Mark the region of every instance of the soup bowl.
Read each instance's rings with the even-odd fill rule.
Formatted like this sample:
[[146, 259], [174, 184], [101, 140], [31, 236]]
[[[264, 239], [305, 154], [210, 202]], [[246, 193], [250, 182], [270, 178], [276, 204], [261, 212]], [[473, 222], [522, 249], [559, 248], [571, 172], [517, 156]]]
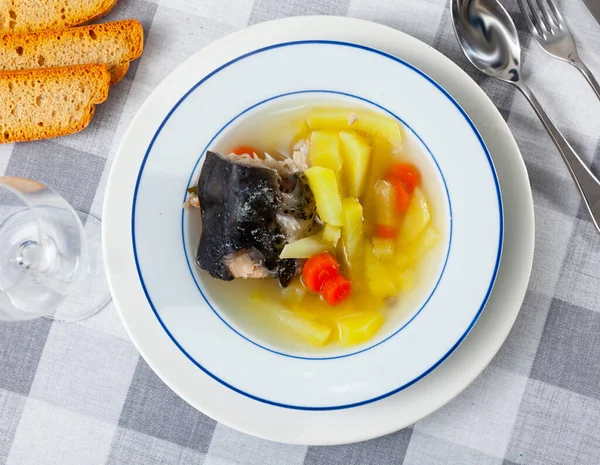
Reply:
[[[112, 199], [121, 190], [120, 218], [128, 220], [109, 227], [128, 228], [128, 240], [121, 258], [107, 252], [109, 271], [125, 266], [135, 271], [134, 285], [126, 292], [135, 292], [174, 346], [194, 366], [224, 386], [246, 397], [278, 407], [305, 410], [331, 410], [355, 407], [382, 399], [411, 386], [446, 360], [474, 326], [488, 300], [499, 268], [503, 239], [503, 216], [501, 192], [493, 163], [478, 130], [455, 100], [435, 81], [409, 63], [375, 49], [347, 42], [309, 40], [274, 44], [237, 57], [215, 67], [197, 60], [180, 68], [157, 89], [164, 97], [155, 102], [143, 126], [134, 122], [135, 141], [121, 147], [109, 184]], [[260, 120], [283, 112], [318, 106], [341, 106], [372, 110], [399, 121], [411, 160], [420, 168], [442, 242], [424, 263], [425, 277], [418, 289], [389, 310], [385, 325], [373, 339], [356, 346], [344, 347], [334, 344], [316, 348], [297, 342], [272, 326], [257, 324], [250, 310], [248, 283], [237, 284], [217, 282], [194, 265], [200, 227], [199, 212], [183, 209], [187, 188], [197, 181], [207, 150], [223, 151]], [[128, 310], [120, 308], [129, 331], [136, 323], [124, 316]], [[112, 278], [113, 293], [125, 292]], [[144, 343], [135, 338], [142, 353]]]

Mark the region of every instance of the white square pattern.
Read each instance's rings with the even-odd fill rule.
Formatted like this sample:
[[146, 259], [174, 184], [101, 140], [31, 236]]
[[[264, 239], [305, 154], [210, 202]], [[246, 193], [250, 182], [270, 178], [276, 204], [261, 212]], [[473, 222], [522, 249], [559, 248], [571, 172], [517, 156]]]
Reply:
[[117, 424], [139, 356], [132, 343], [113, 336], [86, 328], [82, 326], [56, 323], [51, 329], [31, 388], [30, 396], [76, 412]]
[[253, 465], [279, 465], [283, 464], [290, 465], [303, 465], [308, 447], [285, 445], [251, 437], [233, 430], [221, 424], [217, 424], [212, 439], [210, 447], [203, 465], [232, 465], [236, 464]]
[[13, 441], [6, 465], [58, 465], [75, 464], [98, 465], [104, 464], [108, 455], [116, 426], [97, 419], [75, 413], [40, 400], [29, 397]]
[[[379, 0], [352, 0], [348, 9], [348, 16], [369, 20], [393, 27], [413, 36], [429, 44], [433, 44], [446, 4], [446, 0], [407, 0], [401, 1]], [[410, 15], [404, 14], [410, 10]]]
[[514, 423], [519, 406], [527, 381], [526, 377], [510, 373], [495, 367], [488, 367], [472, 385], [445, 407], [415, 424], [413, 430], [483, 452], [488, 455], [502, 458], [509, 443]]

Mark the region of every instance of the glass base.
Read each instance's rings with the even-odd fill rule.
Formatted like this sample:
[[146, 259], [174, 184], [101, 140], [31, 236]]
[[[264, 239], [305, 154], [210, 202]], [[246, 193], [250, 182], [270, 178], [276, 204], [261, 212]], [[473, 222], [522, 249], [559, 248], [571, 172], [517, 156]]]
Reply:
[[87, 266], [78, 280], [70, 286], [68, 294], [54, 312], [44, 317], [63, 322], [72, 322], [84, 320], [94, 315], [104, 308], [112, 300], [105, 272], [102, 249], [101, 226], [101, 221], [96, 217], [77, 211], [83, 225], [86, 239], [87, 259]]

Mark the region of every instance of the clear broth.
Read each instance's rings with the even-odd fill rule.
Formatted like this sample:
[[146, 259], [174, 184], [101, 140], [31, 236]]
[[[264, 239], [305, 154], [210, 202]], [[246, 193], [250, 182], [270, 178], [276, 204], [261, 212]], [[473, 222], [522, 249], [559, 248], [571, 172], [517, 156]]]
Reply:
[[[336, 342], [331, 342], [322, 347], [316, 347], [290, 331], [251, 298], [258, 289], [264, 295], [281, 300], [282, 292], [276, 279], [248, 280], [239, 279], [229, 282], [213, 279], [204, 271], [195, 269], [200, 283], [210, 302], [218, 302], [222, 312], [221, 316], [235, 329], [256, 343], [277, 351], [299, 356], [334, 356], [353, 352], [374, 344], [390, 336], [405, 323], [423, 306], [439, 279], [448, 249], [450, 223], [448, 201], [442, 177], [432, 157], [416, 136], [405, 126], [401, 124], [403, 135], [403, 147], [397, 152], [400, 160], [414, 164], [421, 173], [421, 188], [430, 204], [431, 224], [442, 235], [439, 243], [423, 257], [414, 269], [417, 278], [415, 287], [405, 292], [401, 291], [393, 305], [369, 300], [368, 296], [357, 292], [357, 301], [352, 304], [365, 309], [378, 308], [383, 312], [384, 324], [374, 337], [360, 345], [345, 347]], [[383, 112], [361, 102], [339, 97], [321, 96], [310, 98], [305, 96], [287, 99], [255, 109], [234, 122], [219, 137], [209, 149], [222, 153], [229, 153], [236, 145], [252, 146], [269, 153], [278, 153], [289, 156], [295, 143], [307, 133], [306, 117], [312, 108], [347, 108]], [[322, 302], [318, 296], [307, 293], [301, 305], [302, 309], [321, 316], [331, 312], [349, 312], [348, 306], [331, 307]], [[188, 232], [188, 243], [193, 245], [193, 255], [199, 236], [199, 214], [191, 211]]]

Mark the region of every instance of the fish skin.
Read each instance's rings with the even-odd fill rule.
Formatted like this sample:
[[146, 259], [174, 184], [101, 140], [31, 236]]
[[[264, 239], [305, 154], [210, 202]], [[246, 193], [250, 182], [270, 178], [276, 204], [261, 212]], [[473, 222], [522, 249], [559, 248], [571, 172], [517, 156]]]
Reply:
[[[239, 277], [261, 277], [265, 275], [278, 278], [282, 287], [286, 287], [298, 273], [301, 268], [301, 261], [296, 259], [280, 259], [279, 256], [285, 244], [310, 234], [319, 225], [314, 197], [302, 172], [290, 173], [272, 166], [262, 166], [255, 160], [242, 160], [230, 155], [224, 156], [208, 150], [197, 186], [203, 228], [197, 252], [196, 264], [215, 278], [229, 281]], [[262, 268], [261, 273], [251, 273], [257, 276], [241, 276], [232, 274], [231, 261], [241, 251], [245, 251], [256, 265]]]
[[279, 242], [283, 248], [285, 238], [275, 218], [277, 207], [281, 202], [281, 194], [278, 187], [279, 176], [275, 170], [248, 166], [232, 163], [216, 153], [208, 151], [200, 176], [197, 189], [200, 203], [203, 229], [197, 253], [197, 265], [216, 278], [228, 281], [235, 279], [224, 262], [224, 257], [238, 250], [253, 248], [264, 257], [263, 266], [276, 277], [279, 257], [279, 253], [276, 246]]

